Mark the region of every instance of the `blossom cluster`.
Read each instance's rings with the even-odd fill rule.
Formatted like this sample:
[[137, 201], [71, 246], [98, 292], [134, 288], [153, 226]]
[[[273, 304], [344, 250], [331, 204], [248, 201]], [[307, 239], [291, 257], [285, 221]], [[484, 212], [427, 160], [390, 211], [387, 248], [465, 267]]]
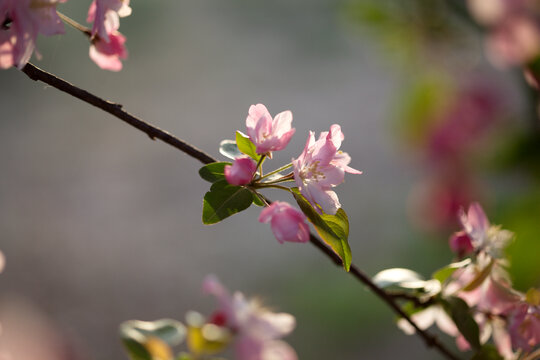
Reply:
[[[241, 292], [230, 293], [219, 281], [215, 276], [209, 274], [203, 282], [203, 291], [214, 296], [218, 302], [217, 308], [208, 318], [196, 311], [191, 311], [186, 314], [186, 325], [175, 320], [165, 319], [149, 322], [143, 322], [134, 320], [126, 322], [121, 326], [121, 330], [127, 350], [132, 359], [168, 359], [195, 360], [199, 359], [214, 360], [223, 359], [220, 354], [231, 347], [237, 360], [297, 360], [298, 356], [293, 348], [281, 339], [292, 332], [296, 324], [295, 318], [287, 313], [275, 313], [264, 307], [259, 300], [245, 297]], [[186, 341], [187, 351], [181, 352], [177, 357], [173, 355], [172, 347]]]
[[[290, 111], [281, 112], [273, 118], [263, 104], [257, 104], [250, 107], [246, 121], [247, 134], [255, 149], [255, 153], [260, 157], [258, 165], [254, 159], [244, 154], [235, 158], [233, 164], [225, 166], [224, 173], [227, 182], [232, 185], [247, 186], [255, 190], [266, 187], [273, 187], [282, 182], [292, 181], [296, 183], [298, 190], [319, 214], [335, 215], [341, 207], [338, 197], [332, 189], [343, 182], [345, 173], [360, 174], [361, 172], [348, 166], [351, 160], [348, 154], [339, 150], [344, 137], [340, 126], [336, 124], [332, 125], [329, 131], [321, 133], [316, 141], [314, 132], [310, 132], [302, 153], [288, 165], [280, 169], [293, 168], [293, 172], [284, 176], [276, 172], [274, 177], [266, 177], [262, 175], [262, 163], [265, 157], [272, 158], [272, 152], [285, 149], [296, 130], [291, 127], [293, 117]], [[306, 223], [306, 216], [286, 202], [276, 201], [262, 210], [258, 221], [265, 223], [270, 223], [272, 231], [279, 242], [307, 242], [309, 238], [309, 229]]]
[[[411, 319], [417, 323], [420, 328], [424, 329], [435, 323], [442, 331], [456, 338], [456, 344], [463, 351], [471, 349], [477, 350], [491, 338], [499, 354], [505, 359], [517, 359], [530, 353], [540, 345], [540, 290], [532, 288], [525, 294], [513, 288], [507, 269], [507, 261], [504, 256], [504, 249], [514, 237], [512, 233], [497, 226], [491, 225], [480, 205], [474, 202], [466, 212], [461, 211], [459, 217], [463, 229], [453, 234], [449, 240], [450, 247], [461, 261], [450, 265], [438, 273], [451, 272], [450, 276], [445, 279], [435, 275], [438, 281], [430, 296], [435, 300], [427, 307], [411, 315]], [[470, 314], [478, 326], [478, 338], [467, 337], [456, 321], [448, 302], [450, 298], [463, 300], [470, 310]], [[406, 333], [415, 332], [405, 320], [401, 320], [398, 324]]]
[[533, 64], [540, 58], [540, 7], [537, 1], [531, 0], [468, 0], [467, 4], [472, 15], [478, 23], [487, 29], [485, 45], [487, 55], [493, 64], [500, 67], [519, 66], [524, 67], [527, 80], [535, 87], [539, 88], [539, 76], [538, 71]]
[[88, 29], [62, 14], [57, 12], [57, 5], [68, 0], [0, 0], [0, 68], [6, 69], [14, 66], [20, 68], [24, 67], [35, 51], [38, 57], [40, 56], [36, 51], [36, 39], [39, 34], [47, 36], [63, 34], [65, 30], [62, 20], [87, 34], [90, 40], [89, 56], [100, 68], [118, 72], [122, 67], [121, 60], [128, 58], [125, 46], [125, 37], [117, 31], [120, 25], [119, 18], [131, 15], [129, 0], [93, 0], [88, 11], [87, 21], [92, 24], [92, 28]]

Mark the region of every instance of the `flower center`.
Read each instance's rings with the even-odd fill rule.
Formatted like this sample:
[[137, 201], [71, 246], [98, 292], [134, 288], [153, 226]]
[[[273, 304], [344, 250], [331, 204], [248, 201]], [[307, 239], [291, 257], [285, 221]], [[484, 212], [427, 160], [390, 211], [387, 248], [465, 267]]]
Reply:
[[322, 179], [326, 178], [325, 174], [322, 172], [318, 170], [318, 166], [320, 163], [320, 161], [315, 161], [308, 166], [304, 166], [299, 173], [300, 177], [305, 181], [314, 181], [318, 182], [321, 178]]

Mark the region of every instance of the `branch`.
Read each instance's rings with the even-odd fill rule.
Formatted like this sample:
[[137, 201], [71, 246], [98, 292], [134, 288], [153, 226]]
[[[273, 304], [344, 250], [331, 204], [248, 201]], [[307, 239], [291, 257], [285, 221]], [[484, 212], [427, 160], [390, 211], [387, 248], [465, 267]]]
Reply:
[[[52, 74], [44, 71], [29, 63], [20, 71], [25, 73], [29, 78], [35, 81], [41, 81], [55, 88], [103, 110], [145, 133], [153, 140], [158, 139], [172, 146], [205, 164], [216, 162], [217, 160], [200, 150], [167, 132], [130, 114], [122, 109], [122, 105], [105, 100], [71, 84], [68, 82]], [[425, 342], [427, 346], [435, 348], [444, 355], [447, 359], [458, 360], [459, 358], [450, 351], [434, 336], [419, 328], [417, 324], [407, 315], [389, 294], [372, 282], [371, 278], [351, 263], [350, 274], [366, 286], [376, 295], [388, 305], [395, 313], [407, 320]], [[310, 233], [310, 242], [318, 249], [327, 256], [338, 266], [342, 267], [342, 260], [318, 238]]]

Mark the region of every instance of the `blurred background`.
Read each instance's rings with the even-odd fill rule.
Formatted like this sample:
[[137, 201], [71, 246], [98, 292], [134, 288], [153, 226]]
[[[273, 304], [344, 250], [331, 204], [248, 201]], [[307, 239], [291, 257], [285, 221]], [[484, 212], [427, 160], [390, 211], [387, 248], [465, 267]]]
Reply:
[[[133, 14], [120, 22], [130, 55], [120, 73], [103, 72], [90, 61], [86, 37], [68, 27], [64, 36], [38, 39], [41, 60], [32, 59], [36, 65], [105, 98], [123, 104], [128, 111], [219, 157], [218, 142], [244, 130], [249, 105], [263, 102], [273, 115], [284, 110], [293, 111], [296, 134], [287, 148], [266, 164], [280, 166], [301, 152], [309, 130], [326, 132], [332, 123], [340, 123], [346, 137], [342, 149], [352, 156], [351, 166], [364, 171], [364, 175], [348, 176], [337, 192], [350, 219], [353, 261], [370, 275], [389, 267], [408, 267], [427, 276], [453, 259], [446, 240], [457, 229], [456, 212], [473, 201], [481, 202], [492, 222], [517, 233], [516, 241], [509, 249], [514, 286], [523, 291], [540, 284], [538, 227], [540, 210], [539, 126], [534, 92], [526, 85], [519, 70], [494, 69], [483, 53], [483, 31], [472, 21], [462, 1], [287, 0], [155, 1], [133, 0]], [[199, 162], [163, 143], [150, 141], [147, 136], [105, 113], [41, 83], [35, 83], [15, 69], [0, 72], [0, 168], [0, 248], [6, 256], [6, 268], [0, 278], [0, 321], [6, 336], [23, 341], [30, 328], [54, 338], [54, 349], [40, 351], [40, 359], [76, 358], [97, 360], [126, 359], [118, 335], [118, 324], [129, 319], [152, 320], [164, 317], [182, 320], [188, 309], [210, 314], [215, 300], [202, 294], [201, 283], [206, 274], [215, 273], [228, 288], [260, 296], [270, 307], [296, 315], [298, 328], [286, 339], [303, 359], [395, 359], [439, 359], [419, 338], [406, 336], [395, 326], [393, 313], [353, 279], [307, 244], [278, 244], [267, 225], [257, 223], [259, 211], [253, 208], [212, 227], [201, 225], [202, 198], [209, 185], [198, 177]], [[90, 1], [68, 1], [58, 10], [83, 23]], [[285, 199], [280, 193], [267, 193], [271, 199]], [[31, 351], [36, 343], [21, 347]]]

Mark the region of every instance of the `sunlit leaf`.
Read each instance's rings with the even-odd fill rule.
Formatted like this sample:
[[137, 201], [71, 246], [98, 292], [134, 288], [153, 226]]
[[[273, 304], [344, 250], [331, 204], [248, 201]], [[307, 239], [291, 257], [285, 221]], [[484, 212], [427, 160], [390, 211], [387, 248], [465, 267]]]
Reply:
[[233, 160], [239, 157], [243, 156], [243, 153], [239, 150], [235, 140], [231, 140], [225, 139], [227, 140], [222, 140], [220, 144], [219, 151], [221, 154]]
[[177, 345], [185, 339], [186, 334], [186, 330], [183, 324], [177, 321], [168, 319], [163, 319], [151, 322], [133, 320], [125, 322], [120, 326], [120, 334], [124, 345], [129, 355], [132, 360], [171, 360], [173, 356], [171, 346]]
[[204, 166], [199, 169], [199, 174], [203, 179], [212, 183], [216, 182], [225, 178], [224, 171], [224, 166], [232, 164], [229, 162], [214, 162]]
[[343, 209], [339, 209], [335, 215], [324, 214], [320, 215], [305, 198], [304, 196], [300, 194], [297, 188], [293, 189], [293, 194], [298, 204], [303, 212], [314, 226], [317, 232], [322, 238], [342, 260], [345, 270], [349, 271], [351, 263], [351, 250], [348, 242], [349, 228], [349, 224], [347, 215]]
[[373, 278], [373, 282], [382, 288], [414, 289], [420, 289], [426, 287], [426, 282], [421, 275], [411, 270], [403, 268], [393, 268], [384, 270], [376, 274]]
[[202, 219], [203, 223], [208, 225], [217, 223], [228, 217], [248, 208], [253, 201], [253, 195], [249, 190], [243, 187], [230, 185], [226, 180], [221, 180], [214, 183], [211, 187], [210, 191], [205, 194], [203, 202], [203, 210]]
[[437, 280], [442, 284], [443, 283], [457, 270], [466, 266], [471, 263], [471, 259], [466, 259], [460, 262], [452, 263], [438, 270], [433, 274], [433, 278]]
[[253, 143], [248, 136], [237, 130], [236, 135], [236, 144], [239, 151], [255, 160], [257, 162], [261, 159], [261, 155], [257, 154], [256, 151], [256, 147]]
[[479, 328], [471, 313], [470, 309], [466, 302], [460, 298], [456, 297], [449, 297], [441, 301], [445, 310], [450, 316], [456, 325], [461, 334], [462, 334], [474, 350], [480, 350]]

